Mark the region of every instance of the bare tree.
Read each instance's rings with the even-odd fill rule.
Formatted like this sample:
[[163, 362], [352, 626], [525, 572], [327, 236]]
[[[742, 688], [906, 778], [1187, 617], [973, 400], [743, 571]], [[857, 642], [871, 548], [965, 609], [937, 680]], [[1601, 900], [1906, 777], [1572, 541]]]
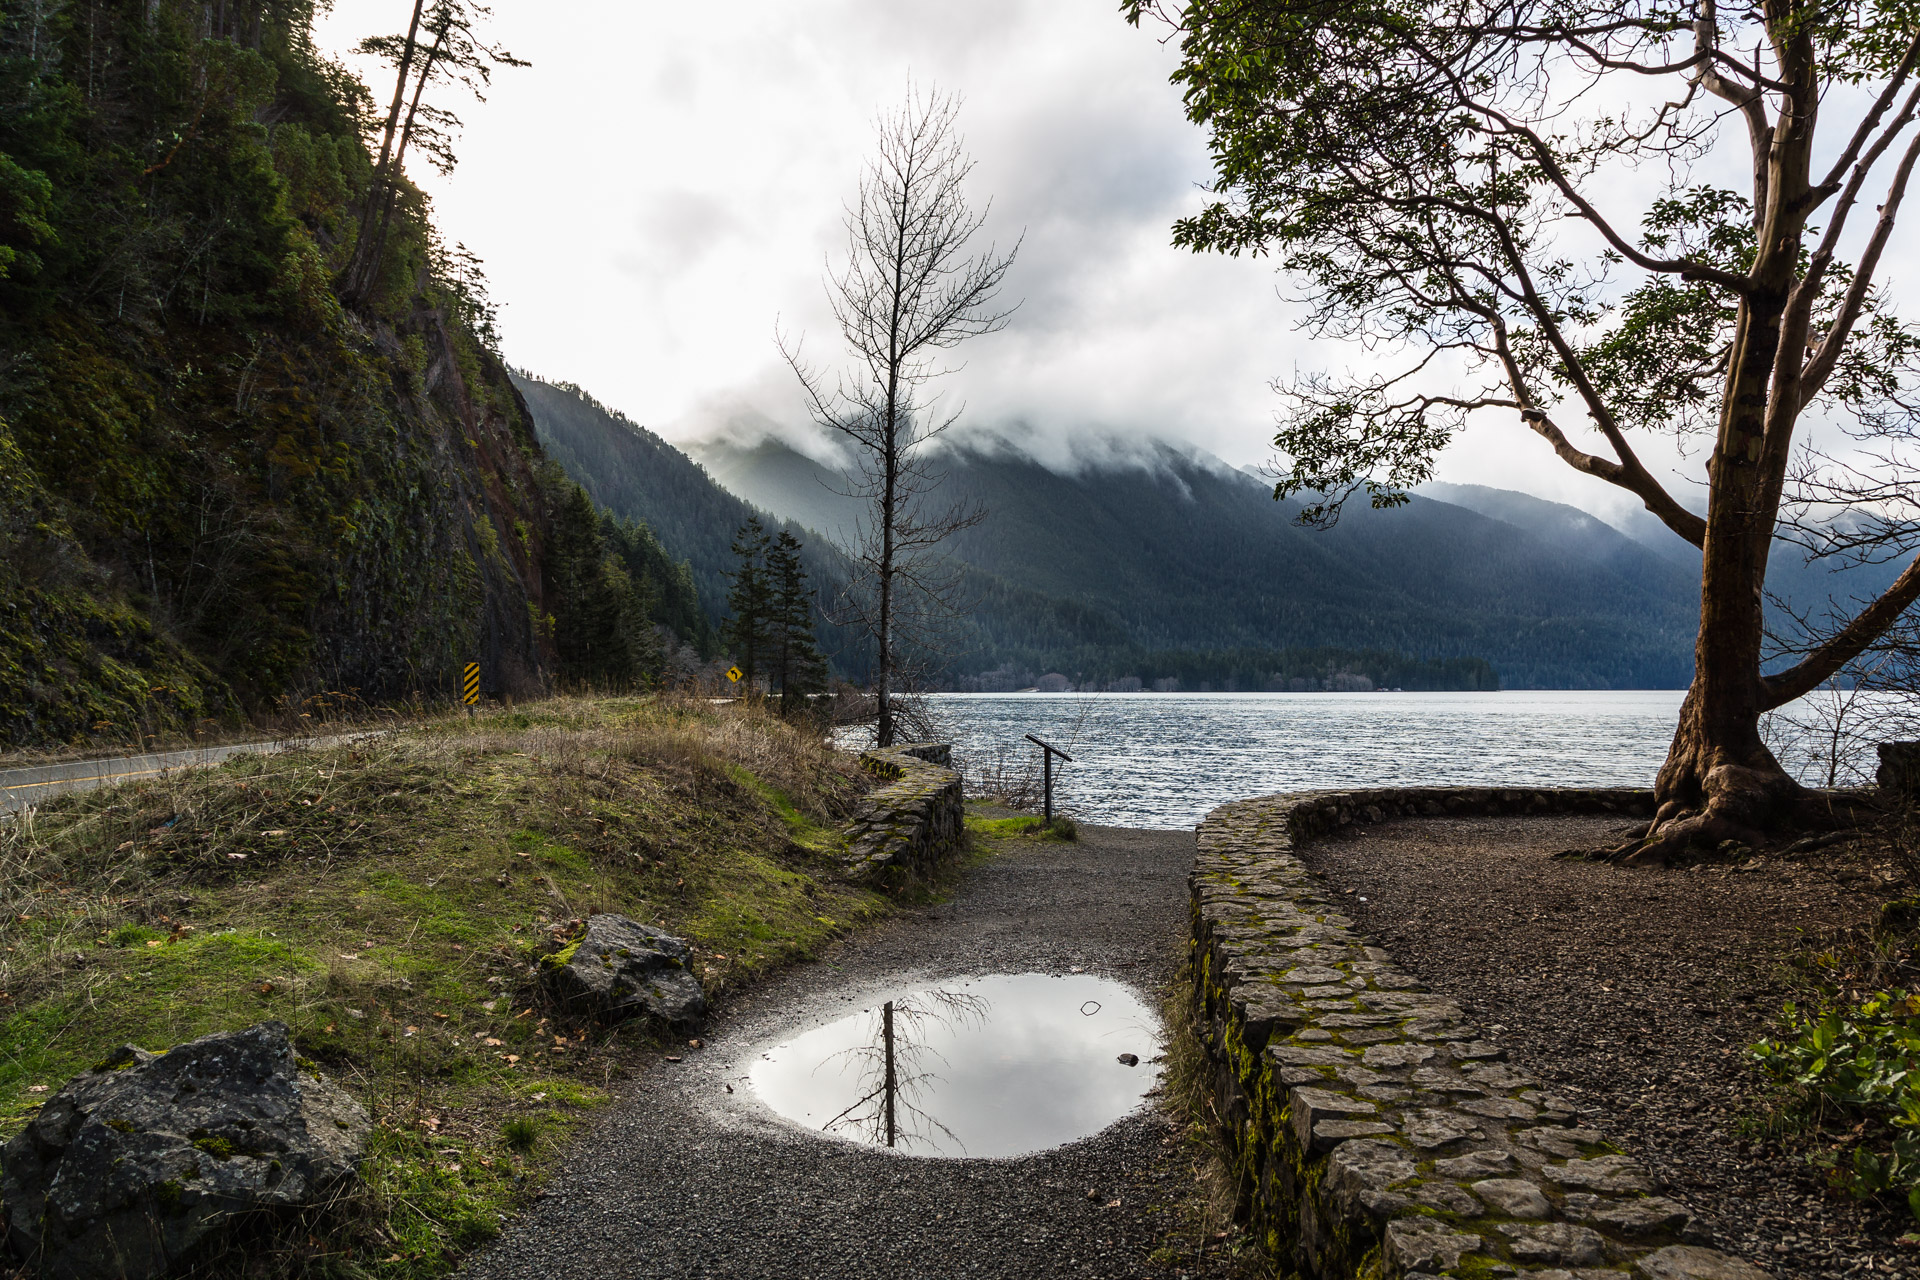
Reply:
[[910, 89], [905, 105], [877, 122], [878, 150], [863, 176], [856, 206], [846, 212], [846, 263], [827, 277], [828, 295], [853, 369], [831, 381], [803, 361], [799, 346], [778, 335], [780, 349], [797, 376], [814, 420], [850, 443], [856, 456], [851, 492], [865, 503], [852, 554], [857, 574], [846, 595], [852, 619], [874, 642], [878, 745], [895, 741], [896, 697], [912, 658], [956, 610], [956, 574], [938, 548], [985, 513], [961, 503], [938, 507], [931, 501], [942, 477], [925, 446], [956, 423], [961, 409], [942, 410], [929, 385], [951, 371], [942, 354], [965, 340], [1004, 328], [1013, 308], [998, 309], [996, 297], [1020, 245], [1001, 255], [993, 244], [975, 256], [966, 251], [988, 214], [970, 206], [963, 187], [974, 166], [955, 131], [959, 100], [936, 91], [920, 97]]
[[[1415, 0], [1387, 6], [1289, 0], [1126, 0], [1133, 21], [1156, 12], [1178, 28], [1189, 117], [1211, 128], [1219, 200], [1176, 228], [1175, 241], [1195, 249], [1275, 255], [1305, 290], [1311, 332], [1366, 341], [1394, 366], [1348, 378], [1309, 376], [1284, 387], [1279, 496], [1308, 495], [1307, 520], [1328, 523], [1353, 493], [1390, 507], [1431, 474], [1435, 455], [1474, 413], [1509, 413], [1569, 467], [1626, 491], [1704, 556], [1694, 675], [1657, 788], [1658, 812], [1646, 835], [1616, 855], [1659, 860], [1689, 844], [1752, 839], [1780, 823], [1823, 821], [1821, 809], [1774, 759], [1758, 732], [1760, 716], [1826, 684], [1920, 597], [1920, 559], [1783, 668], [1766, 670], [1764, 581], [1804, 420], [1853, 421], [1865, 435], [1907, 425], [1919, 338], [1892, 318], [1877, 277], [1920, 150], [1920, 21], [1891, 0], [1774, 0], [1721, 10], [1713, 0]], [[1650, 431], [1710, 442], [1704, 517], [1677, 500], [1635, 452], [1633, 436]], [[1916, 474], [1892, 458], [1860, 458], [1887, 490], [1910, 492]], [[1695, 168], [1737, 151], [1740, 189], [1696, 181]], [[1849, 511], [1876, 486], [1841, 482], [1826, 494]]]
[[382, 124], [381, 145], [363, 210], [355, 251], [343, 278], [343, 293], [361, 302], [373, 295], [400, 189], [398, 182], [409, 146], [426, 155], [430, 164], [445, 176], [456, 166], [452, 137], [462, 124], [454, 112], [422, 100], [428, 84], [437, 81], [457, 82], [483, 103], [494, 65], [525, 67], [531, 65], [500, 47], [486, 43], [476, 34], [476, 24], [491, 15], [490, 7], [466, 0], [415, 0], [406, 35], [368, 37], [355, 46], [358, 53], [382, 57], [397, 69], [394, 93]]

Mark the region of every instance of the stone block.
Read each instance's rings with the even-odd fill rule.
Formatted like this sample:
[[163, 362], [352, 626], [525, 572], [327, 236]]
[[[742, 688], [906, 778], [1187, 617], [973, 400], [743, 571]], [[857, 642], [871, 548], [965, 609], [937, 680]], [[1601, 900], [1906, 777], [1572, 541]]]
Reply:
[[1771, 1280], [1769, 1273], [1756, 1266], [1709, 1248], [1681, 1245], [1661, 1249], [1634, 1262], [1633, 1275], [1644, 1280]]

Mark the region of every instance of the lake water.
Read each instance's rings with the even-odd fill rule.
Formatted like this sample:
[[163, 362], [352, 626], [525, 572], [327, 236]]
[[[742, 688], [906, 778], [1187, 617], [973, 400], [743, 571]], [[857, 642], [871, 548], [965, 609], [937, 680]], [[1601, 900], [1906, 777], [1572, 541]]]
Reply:
[[1216, 805], [1240, 797], [1295, 790], [1380, 785], [1493, 785], [1650, 786], [1665, 756], [1684, 692], [1676, 691], [1510, 691], [1494, 693], [1136, 694], [947, 694], [928, 697], [929, 710], [971, 777], [1029, 765], [1038, 751], [1022, 737], [1032, 732], [1076, 757], [1056, 775], [1056, 800], [1081, 820], [1099, 824], [1168, 829], [1191, 827]]

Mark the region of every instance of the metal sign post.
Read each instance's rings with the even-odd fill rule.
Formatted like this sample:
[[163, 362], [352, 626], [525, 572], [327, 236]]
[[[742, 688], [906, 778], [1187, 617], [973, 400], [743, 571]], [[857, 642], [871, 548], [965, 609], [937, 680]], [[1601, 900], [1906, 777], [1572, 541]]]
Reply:
[[1058, 756], [1065, 761], [1073, 763], [1073, 757], [1031, 734], [1026, 734], [1025, 738], [1043, 749], [1044, 820], [1050, 826], [1053, 816], [1052, 771], [1051, 761], [1054, 756]]

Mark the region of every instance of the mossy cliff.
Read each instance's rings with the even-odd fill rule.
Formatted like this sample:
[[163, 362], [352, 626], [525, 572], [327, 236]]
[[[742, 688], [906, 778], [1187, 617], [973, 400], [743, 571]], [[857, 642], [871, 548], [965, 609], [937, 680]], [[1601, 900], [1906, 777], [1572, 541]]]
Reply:
[[0, 746], [178, 732], [207, 717], [230, 718], [325, 689], [373, 700], [449, 693], [462, 661], [481, 660], [490, 689], [531, 689], [556, 660], [551, 616], [568, 610], [544, 588], [548, 533], [570, 487], [545, 469], [526, 408], [492, 350], [492, 321], [473, 257], [438, 240], [423, 196], [405, 184], [374, 289], [350, 309], [335, 286], [353, 251], [372, 166], [362, 137], [371, 113], [366, 89], [311, 49], [312, 0], [106, 0], [6, 6], [0, 25]]

